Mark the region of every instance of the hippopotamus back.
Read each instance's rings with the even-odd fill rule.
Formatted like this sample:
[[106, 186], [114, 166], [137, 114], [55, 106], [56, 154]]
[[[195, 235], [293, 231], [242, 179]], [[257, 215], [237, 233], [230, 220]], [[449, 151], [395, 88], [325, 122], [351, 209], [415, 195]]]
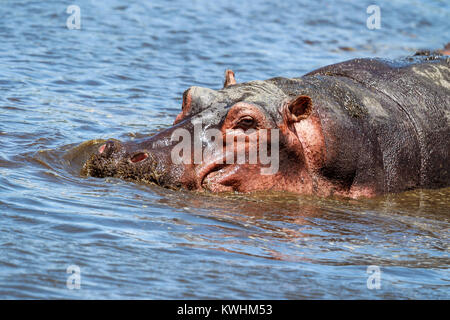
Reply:
[[[449, 185], [450, 116], [450, 58], [441, 56], [419, 56], [395, 61], [380, 59], [356, 59], [324, 67], [309, 73], [300, 78], [290, 79], [277, 78], [273, 79], [288, 95], [309, 94], [323, 103], [317, 103], [323, 126], [332, 121], [328, 130], [335, 131], [334, 137], [339, 134], [339, 141], [334, 140], [330, 143], [341, 143], [342, 156], [330, 158], [330, 169], [323, 173], [343, 179], [343, 172], [335, 172], [347, 167], [344, 163], [339, 163], [339, 158], [343, 158], [342, 162], [349, 161], [359, 161], [358, 169], [352, 170], [351, 175], [355, 175], [360, 171], [372, 171], [364, 180], [373, 178], [373, 176], [384, 177], [379, 187], [388, 192], [411, 189], [418, 186], [429, 187], [440, 187]], [[371, 147], [359, 145], [372, 140]], [[350, 120], [358, 125], [343, 125]], [[361, 150], [367, 152], [362, 155]], [[338, 121], [341, 125], [336, 127]]]

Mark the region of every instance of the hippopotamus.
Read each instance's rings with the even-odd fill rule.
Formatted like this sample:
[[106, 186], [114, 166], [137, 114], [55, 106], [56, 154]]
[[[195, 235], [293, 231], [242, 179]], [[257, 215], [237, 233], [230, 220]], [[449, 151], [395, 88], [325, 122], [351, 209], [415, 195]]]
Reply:
[[439, 188], [450, 186], [450, 58], [440, 52], [427, 52], [395, 61], [377, 58], [359, 58], [323, 67], [297, 78], [280, 77], [237, 84], [234, 72], [227, 69], [223, 88], [216, 90], [194, 86], [184, 91], [181, 109], [172, 126], [148, 138], [127, 142], [111, 139], [100, 145], [83, 166], [81, 174], [94, 177], [114, 177], [138, 182], [151, 183], [167, 188], [215, 192], [241, 192], [268, 191], [291, 192], [305, 195], [332, 196], [355, 198], [368, 197], [420, 188]]

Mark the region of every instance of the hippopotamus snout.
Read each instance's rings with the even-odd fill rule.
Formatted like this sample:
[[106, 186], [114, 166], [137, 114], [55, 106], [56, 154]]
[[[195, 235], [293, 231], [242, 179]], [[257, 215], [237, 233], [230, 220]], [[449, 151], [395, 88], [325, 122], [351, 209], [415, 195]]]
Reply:
[[103, 178], [108, 177], [119, 178], [132, 181], [138, 181], [146, 183], [151, 183], [167, 187], [178, 187], [178, 174], [183, 171], [170, 163], [170, 157], [167, 151], [159, 147], [153, 148], [153, 142], [160, 139], [155, 139], [133, 142], [123, 142], [113, 139], [111, 139], [100, 145], [95, 153], [91, 155], [82, 168], [82, 174], [87, 176]]
[[[108, 140], [107, 142], [101, 145], [96, 153], [95, 153], [88, 159], [83, 168], [83, 173], [86, 175], [96, 177], [115, 177], [133, 180], [144, 180], [147, 182], [158, 182], [158, 178], [161, 174], [156, 174], [156, 164], [155, 157], [151, 154], [149, 150], [142, 150], [144, 149], [134, 150], [129, 146], [117, 140]], [[147, 174], [143, 175], [146, 170]]]

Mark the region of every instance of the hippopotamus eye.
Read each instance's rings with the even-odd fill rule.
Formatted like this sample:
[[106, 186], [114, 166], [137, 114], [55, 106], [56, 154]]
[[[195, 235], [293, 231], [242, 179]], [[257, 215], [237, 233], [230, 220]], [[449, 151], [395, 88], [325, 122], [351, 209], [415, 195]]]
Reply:
[[249, 116], [245, 116], [240, 119], [239, 120], [235, 126], [236, 129], [240, 129], [247, 130], [256, 126], [256, 122], [255, 119]]

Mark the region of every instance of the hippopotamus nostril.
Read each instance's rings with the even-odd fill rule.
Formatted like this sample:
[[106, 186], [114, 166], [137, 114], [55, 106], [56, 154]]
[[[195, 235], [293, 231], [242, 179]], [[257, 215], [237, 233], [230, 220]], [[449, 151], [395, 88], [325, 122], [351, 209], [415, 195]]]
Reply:
[[101, 146], [100, 146], [98, 150], [99, 154], [109, 155], [113, 153], [117, 148], [118, 147], [115, 141], [112, 140], [108, 140], [106, 143]]
[[102, 154], [104, 151], [106, 147], [106, 144], [102, 144], [104, 145], [100, 146], [98, 150], [99, 154]]
[[132, 156], [130, 159], [131, 162], [134, 163], [140, 162], [148, 158], [148, 154], [144, 152], [139, 152]]

